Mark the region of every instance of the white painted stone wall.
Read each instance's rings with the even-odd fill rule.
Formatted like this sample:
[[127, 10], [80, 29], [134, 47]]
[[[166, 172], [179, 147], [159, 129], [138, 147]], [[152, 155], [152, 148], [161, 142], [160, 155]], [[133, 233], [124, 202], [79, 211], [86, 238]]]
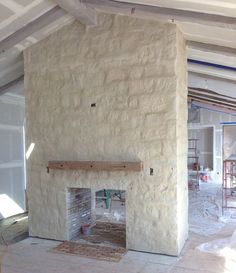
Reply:
[[[76, 22], [60, 30], [46, 39], [24, 51], [25, 67], [25, 81], [27, 128], [27, 143], [35, 142], [35, 148], [27, 164], [28, 177], [29, 213], [30, 235], [63, 240], [68, 238], [68, 228], [66, 224], [66, 187], [103, 188], [126, 190], [127, 245], [129, 249], [174, 255], [178, 255], [187, 237], [188, 230], [187, 217], [188, 204], [187, 195], [186, 157], [187, 153], [187, 116], [186, 60], [185, 41], [175, 24], [166, 24], [128, 17], [100, 14], [97, 27], [86, 27]], [[49, 160], [106, 160], [143, 161], [144, 169], [141, 173], [119, 172], [51, 171], [47, 175], [46, 166]], [[150, 168], [154, 169], [154, 174], [150, 177]], [[96, 103], [96, 107], [91, 107], [91, 103]]]

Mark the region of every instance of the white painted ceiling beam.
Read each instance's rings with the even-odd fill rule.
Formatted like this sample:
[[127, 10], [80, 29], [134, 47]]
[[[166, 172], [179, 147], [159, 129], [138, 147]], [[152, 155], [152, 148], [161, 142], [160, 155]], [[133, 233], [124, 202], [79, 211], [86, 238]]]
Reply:
[[219, 69], [219, 68], [210, 67], [203, 65], [188, 63], [188, 71], [194, 73], [203, 75], [207, 75], [212, 76], [216, 78], [227, 79], [232, 81], [236, 81], [236, 72], [228, 70]]
[[7, 20], [0, 21], [0, 34], [1, 40], [13, 33], [35, 19], [51, 9], [57, 5], [55, 4], [47, 1], [41, 0], [34, 0], [34, 1], [22, 9], [22, 11], [18, 12], [11, 16], [6, 19]]
[[139, 17], [150, 18], [158, 20], [170, 21], [185, 22], [191, 22], [197, 24], [201, 24], [205, 25], [231, 29], [236, 30], [236, 18], [215, 14], [205, 13], [201, 12], [163, 7], [147, 5], [142, 3], [139, 4], [130, 2], [123, 2], [111, 0], [84, 0], [84, 2], [88, 4], [92, 7], [100, 10], [112, 13], [117, 13], [136, 16]]
[[[212, 53], [219, 54], [230, 57], [235, 57], [236, 59], [236, 48], [234, 48], [223, 46], [216, 45], [193, 41], [187, 41], [188, 48], [192, 50], [196, 50], [201, 51], [207, 53]], [[236, 65], [236, 62], [235, 63]]]
[[236, 82], [231, 81], [214, 77], [213, 76], [196, 74], [196, 73], [189, 72], [188, 75], [188, 86], [191, 88], [196, 88], [207, 89], [212, 90], [222, 95], [224, 95], [236, 98]]
[[96, 12], [93, 8], [87, 6], [83, 1], [79, 0], [55, 0], [56, 3], [63, 9], [78, 20], [83, 24], [88, 25], [96, 25], [97, 21]]
[[231, 54], [232, 55], [227, 55], [223, 53], [216, 53], [213, 51], [204, 51], [204, 49], [200, 49], [188, 47], [187, 54], [188, 58], [191, 59], [206, 62], [212, 63], [214, 64], [215, 63], [219, 65], [227, 66], [232, 67], [236, 67], [236, 53], [235, 55]]
[[26, 38], [33, 34], [35, 32], [39, 30], [58, 19], [66, 14], [65, 11], [60, 8], [60, 7], [56, 6], [37, 18], [33, 21], [32, 21], [20, 29], [10, 35], [4, 39], [0, 41], [0, 54], [8, 50], [22, 41]]
[[14, 1], [13, 0], [9, 0], [5, 1], [6, 0], [0, 0], [0, 4], [8, 8], [14, 12], [17, 13], [22, 11], [23, 7], [24, 6], [20, 5]]
[[198, 42], [213, 45], [222, 46], [232, 48], [236, 48], [236, 31], [231, 29], [226, 28], [222, 28], [214, 26], [208, 26], [203, 24], [199, 24], [188, 22], [183, 23], [181, 22], [177, 22], [178, 25], [184, 35], [186, 40], [189, 41]]
[[[165, 7], [173, 8], [173, 6], [177, 9], [196, 11], [205, 13], [209, 13], [223, 15], [227, 16], [236, 17], [236, 1], [234, 0], [145, 0], [146, 5]], [[126, 2], [143, 4], [144, 0], [118, 0], [116, 1], [122, 2]]]
[[[188, 78], [190, 75], [201, 77], [207, 79], [217, 80], [223, 83], [223, 84], [225, 83], [234, 84], [234, 85], [236, 84], [236, 80], [231, 79], [227, 79], [217, 76], [209, 75], [204, 73], [198, 72], [194, 72], [188, 71]], [[234, 86], [234, 90], [236, 90], [236, 86]]]
[[10, 91], [11, 91], [12, 87], [19, 84], [23, 84], [22, 83], [24, 79], [24, 77], [22, 74], [21, 76], [14, 80], [2, 86], [0, 86], [0, 95], [2, 95]]

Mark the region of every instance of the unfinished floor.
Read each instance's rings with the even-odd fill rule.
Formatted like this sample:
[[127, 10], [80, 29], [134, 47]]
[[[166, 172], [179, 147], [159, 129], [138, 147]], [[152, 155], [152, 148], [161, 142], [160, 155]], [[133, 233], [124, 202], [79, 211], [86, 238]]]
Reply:
[[29, 236], [28, 229], [28, 214], [27, 212], [21, 214], [4, 219], [0, 220], [0, 245], [11, 244], [17, 243], [18, 242], [28, 237]]
[[[62, 242], [33, 238], [28, 238], [15, 244], [11, 244], [8, 248], [2, 245], [0, 255], [3, 259], [1, 273], [49, 273], [53, 272], [68, 273], [72, 272], [89, 273], [95, 273], [103, 272], [116, 273], [120, 272], [125, 273], [207, 273], [236, 273], [236, 263], [235, 246], [232, 244], [231, 255], [223, 256], [202, 252], [197, 248], [200, 244], [209, 242], [216, 239], [230, 237], [236, 229], [235, 211], [231, 211], [222, 218], [220, 215], [221, 209], [220, 204], [221, 186], [213, 183], [202, 183], [200, 186], [200, 191], [189, 191], [190, 210], [189, 213], [190, 236], [184, 249], [180, 257], [175, 257], [131, 251], [131, 250], [126, 253], [119, 262], [112, 262], [86, 258], [78, 255], [74, 256], [68, 254], [56, 253], [52, 250]], [[104, 229], [100, 230], [99, 227], [109, 224], [112, 225], [112, 221], [109, 223], [101, 221], [97, 231], [99, 233], [94, 236], [75, 240], [84, 243], [86, 242], [93, 245], [102, 245], [111, 239]], [[8, 238], [13, 237], [18, 224], [8, 227]], [[113, 237], [111, 242], [113, 246], [119, 246], [120, 240], [122, 236]], [[115, 219], [100, 216], [100, 220]], [[14, 223], [13, 219], [8, 219], [8, 224]], [[107, 211], [104, 209], [99, 211], [105, 213]]]
[[[180, 258], [174, 257], [130, 251], [125, 255], [119, 263], [95, 260], [84, 258], [77, 256], [68, 255], [53, 253], [50, 250], [60, 242], [33, 238], [26, 239], [14, 245], [9, 246], [2, 262], [2, 273], [50, 273], [54, 272], [67, 273], [71, 272], [90, 273], [107, 273], [105, 272], [114, 273], [172, 273], [236, 273], [236, 256], [229, 258], [221, 257], [199, 251], [196, 247], [200, 244], [218, 238], [230, 236], [236, 228], [236, 224], [227, 224], [217, 235], [207, 236], [198, 235], [191, 233], [190, 237]], [[4, 251], [3, 246], [1, 251]]]

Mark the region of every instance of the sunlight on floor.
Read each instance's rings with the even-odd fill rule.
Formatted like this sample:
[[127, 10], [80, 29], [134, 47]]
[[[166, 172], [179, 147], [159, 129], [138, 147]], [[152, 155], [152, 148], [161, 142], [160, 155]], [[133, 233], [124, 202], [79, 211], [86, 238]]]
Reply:
[[222, 273], [235, 273], [236, 271], [236, 250], [231, 248], [232, 247], [227, 247], [223, 249], [220, 254], [225, 258], [224, 272]]
[[0, 214], [5, 218], [21, 213], [25, 212], [24, 211], [18, 204], [7, 195], [5, 194], [0, 194]]

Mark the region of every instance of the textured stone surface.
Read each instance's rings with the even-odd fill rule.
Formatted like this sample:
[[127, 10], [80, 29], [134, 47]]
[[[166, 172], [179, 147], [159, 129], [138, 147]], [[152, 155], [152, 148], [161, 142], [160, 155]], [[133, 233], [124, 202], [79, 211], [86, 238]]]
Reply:
[[81, 234], [81, 229], [82, 225], [87, 224], [92, 224], [91, 209], [92, 202], [91, 201], [91, 190], [89, 189], [73, 188], [69, 188], [67, 194], [67, 220], [66, 218], [68, 229], [68, 236], [70, 240], [75, 238], [76, 237], [80, 234]]
[[[30, 234], [34, 236], [63, 240], [68, 238], [68, 227], [66, 223], [66, 187], [73, 187], [99, 189], [104, 188], [126, 190], [126, 223], [127, 245], [129, 249], [174, 255], [178, 255], [187, 236], [187, 197], [186, 160], [187, 126], [186, 113], [187, 109], [186, 64], [185, 42], [175, 24], [162, 24], [157, 22], [122, 16], [115, 16], [100, 14], [97, 27], [85, 27], [77, 22], [65, 27], [37, 44], [24, 51], [25, 67], [25, 82], [27, 129], [27, 146], [34, 142], [35, 148], [27, 162]], [[49, 160], [107, 160], [144, 161], [144, 170], [140, 173], [120, 172], [52, 171], [47, 175], [46, 166]], [[153, 175], [150, 175], [150, 168], [153, 168]], [[97, 107], [90, 107], [95, 102]]]

